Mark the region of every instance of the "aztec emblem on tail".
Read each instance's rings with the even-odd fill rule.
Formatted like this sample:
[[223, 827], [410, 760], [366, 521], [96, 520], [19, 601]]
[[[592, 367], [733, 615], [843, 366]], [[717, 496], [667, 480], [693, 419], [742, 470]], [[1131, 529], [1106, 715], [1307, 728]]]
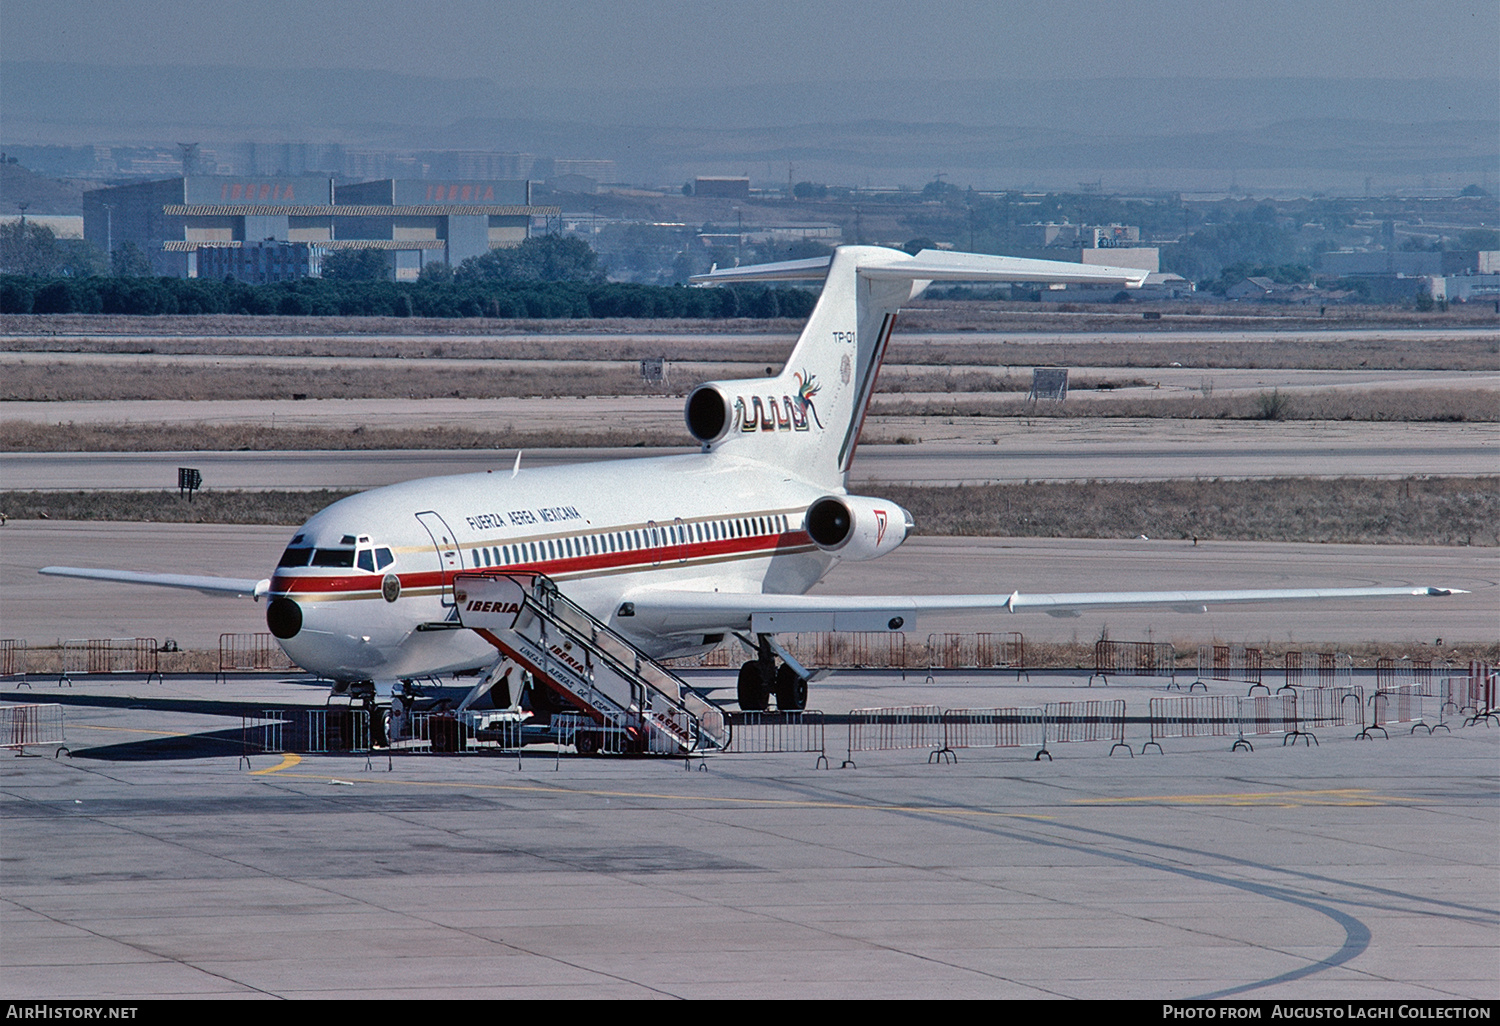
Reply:
[[808, 431], [813, 423], [822, 431], [823, 427], [812, 399], [820, 390], [814, 374], [799, 372], [794, 376], [798, 386], [796, 397], [784, 394], [778, 399], [775, 395], [765, 397], [763, 406], [761, 396], [735, 396], [731, 430], [743, 433], [759, 431]]

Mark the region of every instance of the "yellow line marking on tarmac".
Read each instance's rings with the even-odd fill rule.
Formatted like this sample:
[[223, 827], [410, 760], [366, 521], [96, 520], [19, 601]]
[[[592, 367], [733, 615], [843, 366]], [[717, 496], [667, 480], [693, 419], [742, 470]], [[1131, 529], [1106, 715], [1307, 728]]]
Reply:
[[1165, 795], [1074, 799], [1073, 805], [1108, 805], [1153, 804], [1290, 807], [1311, 806], [1368, 806], [1411, 801], [1415, 799], [1376, 794], [1366, 789], [1342, 789], [1237, 793], [1183, 795]]
[[282, 761], [275, 766], [252, 771], [251, 770], [250, 775], [263, 775], [275, 773], [299, 765], [302, 761], [301, 756], [291, 753], [284, 753]]
[[191, 734], [182, 732], [111, 726], [84, 724], [70, 722], [66, 724], [68, 730], [80, 730], [113, 731], [161, 736], [178, 737], [192, 736]]
[[[646, 800], [667, 800], [713, 804], [775, 808], [836, 809], [863, 811], [911, 812], [960, 816], [1046, 820], [1055, 818], [1045, 814], [1023, 813], [926, 805], [909, 805], [805, 800], [736, 798], [683, 794], [582, 789], [537, 785], [513, 785], [380, 779], [370, 780], [371, 784], [450, 789], [482, 790], [592, 797]], [[326, 782], [330, 779], [324, 774], [291, 773], [283, 775], [280, 779], [302, 779]]]

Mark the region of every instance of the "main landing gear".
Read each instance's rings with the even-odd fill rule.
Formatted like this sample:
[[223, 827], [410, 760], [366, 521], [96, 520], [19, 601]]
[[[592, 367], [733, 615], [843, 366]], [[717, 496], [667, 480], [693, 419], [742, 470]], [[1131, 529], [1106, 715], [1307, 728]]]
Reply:
[[758, 658], [745, 662], [740, 669], [737, 682], [737, 700], [742, 711], [762, 711], [766, 709], [770, 695], [775, 694], [777, 710], [782, 711], [802, 710], [806, 706], [808, 691], [808, 679], [783, 660], [779, 665], [769, 635], [759, 635]]

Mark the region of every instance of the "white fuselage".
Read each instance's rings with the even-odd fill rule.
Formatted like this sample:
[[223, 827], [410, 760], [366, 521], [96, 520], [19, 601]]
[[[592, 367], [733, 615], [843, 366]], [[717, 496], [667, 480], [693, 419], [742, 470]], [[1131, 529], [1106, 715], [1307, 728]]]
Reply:
[[494, 568], [546, 573], [567, 595], [656, 657], [701, 651], [741, 624], [725, 623], [716, 631], [668, 633], [632, 616], [631, 597], [659, 590], [802, 595], [838, 561], [810, 542], [802, 520], [808, 505], [829, 492], [768, 464], [716, 452], [644, 459], [422, 479], [354, 495], [319, 512], [297, 532], [271, 582], [268, 622], [291, 658], [310, 671], [344, 682], [390, 680], [480, 668], [495, 662], [495, 649], [471, 631], [441, 627], [456, 623], [451, 577], [459, 571]]

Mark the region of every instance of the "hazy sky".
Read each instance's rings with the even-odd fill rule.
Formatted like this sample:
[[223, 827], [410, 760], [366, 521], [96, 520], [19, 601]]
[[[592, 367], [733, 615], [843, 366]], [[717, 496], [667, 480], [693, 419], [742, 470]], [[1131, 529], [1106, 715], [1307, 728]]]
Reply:
[[492, 79], [503, 86], [627, 88], [782, 81], [1200, 76], [1381, 78], [1478, 77], [1500, 81], [1500, 6], [1493, 0], [1139, 0], [1133, 2], [956, 0], [752, 0], [733, 3], [611, 0], [452, 0], [421, 4], [403, 0], [239, 0], [225, 4], [190, 0], [5, 0], [0, 10], [0, 61], [40, 60], [112, 65], [149, 64], [386, 69], [436, 77]]

